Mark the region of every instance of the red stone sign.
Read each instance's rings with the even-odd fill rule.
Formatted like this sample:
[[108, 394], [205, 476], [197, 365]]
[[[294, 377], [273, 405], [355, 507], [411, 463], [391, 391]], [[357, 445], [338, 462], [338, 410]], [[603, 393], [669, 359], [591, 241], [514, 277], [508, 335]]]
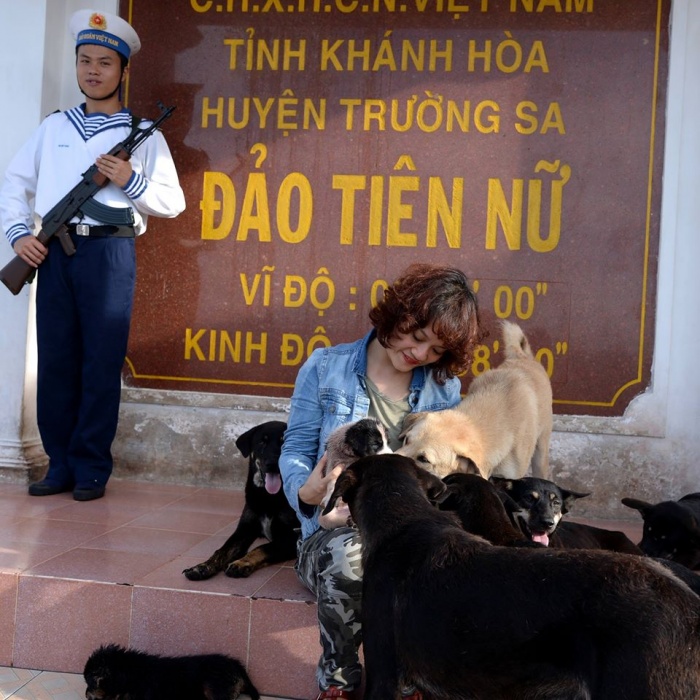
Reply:
[[188, 210], [174, 221], [150, 219], [148, 233], [138, 241], [139, 277], [125, 379], [129, 386], [289, 397], [299, 367], [315, 347], [353, 340], [369, 330], [367, 312], [384, 287], [411, 262], [427, 260], [459, 265], [474, 282], [489, 334], [465, 380], [502, 361], [498, 319], [520, 322], [552, 380], [557, 413], [616, 416], [649, 385], [653, 346], [670, 0], [192, 0], [169, 4], [155, 0], [122, 0], [121, 12], [138, 30], [144, 46], [132, 63], [127, 102], [139, 115], [156, 116], [156, 100], [178, 107], [164, 128], [187, 196]]

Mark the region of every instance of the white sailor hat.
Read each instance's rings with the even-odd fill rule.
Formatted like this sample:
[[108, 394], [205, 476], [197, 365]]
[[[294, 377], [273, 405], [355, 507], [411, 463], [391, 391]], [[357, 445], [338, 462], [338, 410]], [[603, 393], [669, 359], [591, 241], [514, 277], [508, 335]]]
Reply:
[[137, 34], [130, 24], [118, 16], [108, 13], [86, 9], [75, 12], [72, 16], [70, 22], [70, 30], [77, 46], [85, 44], [93, 44], [113, 49], [127, 58], [137, 53], [141, 47], [141, 43]]

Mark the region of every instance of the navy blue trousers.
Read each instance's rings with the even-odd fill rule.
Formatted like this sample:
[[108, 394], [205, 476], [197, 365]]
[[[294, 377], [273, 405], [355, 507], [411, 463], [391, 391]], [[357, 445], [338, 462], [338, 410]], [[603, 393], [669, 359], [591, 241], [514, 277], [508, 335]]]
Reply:
[[57, 239], [49, 242], [49, 254], [39, 270], [37, 286], [37, 341], [38, 345], [37, 418], [43, 446], [49, 458], [49, 469], [45, 477], [64, 486], [86, 488], [106, 485], [112, 470], [111, 446], [117, 430], [121, 385], [121, 372], [126, 354], [135, 283], [135, 255], [134, 238], [87, 238], [71, 235], [78, 251], [67, 257]]

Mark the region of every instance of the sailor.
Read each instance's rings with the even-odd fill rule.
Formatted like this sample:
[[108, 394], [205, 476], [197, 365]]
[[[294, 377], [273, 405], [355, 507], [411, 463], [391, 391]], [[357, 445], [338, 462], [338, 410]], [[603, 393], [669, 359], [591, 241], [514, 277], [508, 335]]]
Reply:
[[[10, 162], [0, 192], [0, 223], [15, 253], [37, 270], [36, 311], [38, 354], [37, 407], [38, 428], [49, 463], [44, 479], [29, 485], [29, 495], [46, 496], [71, 491], [75, 501], [87, 501], [103, 497], [113, 466], [111, 447], [117, 428], [123, 364], [125, 360], [135, 284], [135, 237], [145, 233], [149, 216], [172, 218], [184, 211], [185, 201], [171, 153], [160, 130], [141, 143], [128, 161], [109, 154], [110, 150], [129, 135], [133, 128], [147, 126], [122, 105], [122, 88], [128, 75], [130, 58], [142, 47], [135, 30], [123, 18], [104, 12], [80, 9], [70, 19], [70, 30], [75, 41], [77, 83], [86, 101], [79, 106], [48, 116]], [[68, 256], [55, 236], [44, 246], [36, 237], [35, 217], [43, 217], [81, 178], [82, 173], [94, 164], [109, 181], [70, 222], [69, 233], [77, 252]]]

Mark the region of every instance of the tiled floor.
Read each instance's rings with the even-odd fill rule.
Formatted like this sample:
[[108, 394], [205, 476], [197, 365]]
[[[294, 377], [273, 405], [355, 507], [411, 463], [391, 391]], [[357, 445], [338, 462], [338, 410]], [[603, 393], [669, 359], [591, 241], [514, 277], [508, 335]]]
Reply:
[[3, 666], [0, 670], [0, 699], [5, 700], [11, 698], [18, 700], [82, 700], [85, 696], [85, 684], [81, 676], [76, 674], [65, 674], [17, 669]]
[[[4, 667], [0, 667], [0, 700], [6, 700], [10, 698], [14, 700], [84, 700], [86, 687], [81, 675], [50, 672], [33, 671]], [[277, 698], [263, 696], [263, 700], [284, 700]], [[244, 698], [248, 696], [240, 696]]]
[[[205, 582], [189, 582], [181, 570], [206, 559], [232, 533], [245, 500], [241, 491], [144, 483], [112, 479], [104, 499], [86, 503], [74, 503], [70, 493], [41, 498], [29, 497], [24, 486], [0, 483], [0, 698], [77, 700], [84, 697], [85, 688], [80, 674], [86, 658], [100, 644], [113, 642], [165, 655], [217, 652], [229, 653], [245, 662], [254, 682], [267, 697], [309, 698], [315, 694], [314, 671], [319, 651], [315, 606], [309, 592], [299, 584], [290, 562], [260, 570], [247, 579], [230, 579], [221, 574]], [[640, 521], [595, 521], [598, 526], [624, 530], [636, 543], [642, 534]]]
[[319, 651], [315, 608], [311, 594], [297, 581], [291, 562], [260, 570], [247, 579], [233, 579], [220, 575], [205, 582], [189, 582], [181, 570], [206, 559], [233, 532], [244, 501], [242, 491], [141, 483], [111, 479], [105, 499], [77, 504], [69, 493], [39, 498], [28, 496], [24, 486], [0, 483], [0, 698], [64, 698], [85, 697], [80, 672], [89, 653], [100, 644], [113, 642], [165, 655], [222, 652], [243, 660], [260, 691], [275, 697], [311, 697], [315, 687], [314, 670]]

